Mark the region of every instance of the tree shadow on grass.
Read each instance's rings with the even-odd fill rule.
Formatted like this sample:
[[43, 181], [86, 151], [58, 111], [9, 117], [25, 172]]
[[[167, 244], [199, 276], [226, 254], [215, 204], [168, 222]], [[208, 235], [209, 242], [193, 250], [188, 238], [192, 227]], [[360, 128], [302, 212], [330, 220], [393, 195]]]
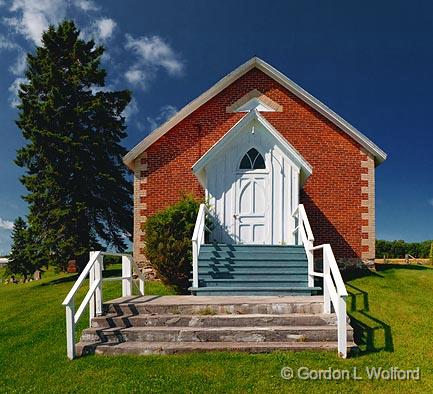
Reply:
[[433, 267], [429, 267], [424, 265], [418, 264], [390, 264], [386, 263], [388, 264], [375, 264], [376, 271], [380, 272], [381, 271], [385, 271], [391, 269], [397, 269], [416, 270], [431, 270]]
[[350, 318], [350, 323], [354, 330], [354, 339], [359, 348], [359, 355], [367, 354], [381, 351], [394, 352], [394, 347], [391, 326], [371, 315], [369, 305], [369, 297], [367, 292], [346, 282], [346, 286], [349, 296], [347, 300], [347, 312]]
[[[44, 287], [45, 286], [50, 286], [65, 283], [71, 282], [75, 282], [78, 278], [79, 277], [79, 273], [71, 275], [69, 275], [64, 277], [58, 278], [45, 282], [39, 284], [38, 286]], [[121, 277], [122, 276], [122, 272], [121, 268], [107, 267], [103, 272], [103, 278]]]

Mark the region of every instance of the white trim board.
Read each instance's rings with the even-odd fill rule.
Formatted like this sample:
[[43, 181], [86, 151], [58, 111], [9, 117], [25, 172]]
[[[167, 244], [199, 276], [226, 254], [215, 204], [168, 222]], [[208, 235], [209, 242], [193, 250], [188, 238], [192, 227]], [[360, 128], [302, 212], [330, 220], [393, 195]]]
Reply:
[[350, 136], [369, 152], [373, 155], [377, 164], [379, 164], [387, 159], [387, 154], [382, 150], [368, 138], [329, 108], [279, 71], [258, 57], [254, 57], [227, 75], [205, 92], [184, 107], [166, 122], [146, 137], [124, 156], [123, 161], [129, 168], [133, 169], [134, 165], [134, 161], [139, 155], [171, 129], [197, 109], [253, 68], [257, 68], [269, 76], [328, 119]]
[[205, 187], [204, 174], [201, 173], [209, 162], [218, 155], [218, 154], [232, 139], [236, 137], [237, 131], [240, 130], [254, 120], [254, 119], [261, 123], [269, 132], [281, 145], [287, 152], [296, 165], [301, 169], [303, 181], [312, 174], [313, 168], [293, 146], [289, 144], [285, 138], [261, 115], [259, 111], [253, 110], [244, 116], [227, 132], [205, 153], [197, 161], [192, 167], [192, 171], [197, 177], [202, 185]]

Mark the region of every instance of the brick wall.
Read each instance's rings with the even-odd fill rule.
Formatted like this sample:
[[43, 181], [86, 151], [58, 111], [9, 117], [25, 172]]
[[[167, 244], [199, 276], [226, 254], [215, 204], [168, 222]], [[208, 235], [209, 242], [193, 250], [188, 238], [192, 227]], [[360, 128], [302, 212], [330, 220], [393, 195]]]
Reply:
[[305, 204], [317, 243], [331, 243], [337, 258], [365, 257], [374, 255], [374, 161], [358, 144], [336, 126], [261, 71], [254, 68], [194, 112], [147, 149], [136, 161], [134, 196], [135, 201], [134, 210], [134, 250], [137, 261], [144, 259], [139, 250], [144, 236], [140, 230], [140, 224], [150, 215], [177, 201], [182, 192], [190, 192], [201, 198], [204, 194], [190, 167], [245, 114], [226, 111], [228, 107], [255, 88], [282, 107], [282, 112], [262, 112], [266, 118], [303, 156], [313, 167], [313, 173], [301, 192], [301, 202]]

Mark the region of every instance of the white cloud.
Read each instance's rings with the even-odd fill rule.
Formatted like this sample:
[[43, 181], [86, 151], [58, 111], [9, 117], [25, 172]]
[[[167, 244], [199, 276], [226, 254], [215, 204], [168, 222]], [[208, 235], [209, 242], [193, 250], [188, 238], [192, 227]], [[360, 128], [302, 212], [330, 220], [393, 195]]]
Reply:
[[18, 50], [22, 48], [16, 43], [10, 40], [3, 36], [0, 36], [0, 50]]
[[19, 76], [23, 74], [26, 68], [27, 64], [27, 53], [22, 50], [20, 50], [18, 55], [14, 63], [14, 64], [9, 67], [9, 71], [15, 76]]
[[156, 72], [160, 69], [164, 69], [168, 74], [174, 76], [179, 75], [183, 72], [184, 65], [175, 52], [160, 36], [146, 36], [134, 38], [127, 33], [126, 38], [125, 49], [129, 50], [134, 53], [136, 57], [136, 61], [125, 73], [126, 80], [132, 84], [140, 87], [144, 90], [148, 87], [149, 81], [155, 77]]
[[117, 24], [116, 23], [113, 19], [109, 18], [102, 18], [98, 20], [97, 20], [96, 24], [98, 28], [99, 32], [99, 35], [102, 40], [106, 40], [110, 38], [112, 36]]
[[16, 12], [18, 16], [7, 18], [3, 18], [4, 23], [14, 29], [17, 33], [21, 34], [27, 39], [32, 41], [38, 45], [41, 43], [41, 37], [43, 32], [51, 24], [55, 24], [65, 18], [68, 2], [61, 0], [12, 0], [12, 3], [10, 7], [10, 12]]
[[0, 228], [3, 229], [8, 230], [12, 230], [13, 228], [13, 222], [9, 221], [10, 220], [5, 220], [1, 218], [0, 219]]
[[139, 110], [137, 102], [135, 99], [136, 98], [132, 98], [130, 102], [126, 108], [124, 110], [122, 114], [126, 119], [126, 121], [130, 120], [131, 118], [139, 112]]
[[117, 25], [117, 24], [113, 19], [109, 18], [100, 18], [94, 22], [87, 28], [82, 30], [82, 34], [84, 38], [89, 39], [93, 39], [97, 42], [104, 42], [108, 40], [112, 37]]
[[18, 97], [18, 93], [20, 84], [24, 83], [28, 80], [26, 78], [18, 77], [12, 83], [9, 87], [8, 89], [9, 93], [9, 101], [10, 105], [14, 108], [17, 107], [20, 102], [19, 98]]
[[73, 3], [75, 6], [83, 11], [98, 11], [100, 8], [91, 0], [74, 0]]
[[150, 130], [154, 130], [155, 129], [172, 117], [178, 111], [176, 107], [172, 105], [164, 105], [164, 106], [160, 108], [160, 110], [159, 114], [155, 117], [147, 117], [146, 119], [150, 126]]

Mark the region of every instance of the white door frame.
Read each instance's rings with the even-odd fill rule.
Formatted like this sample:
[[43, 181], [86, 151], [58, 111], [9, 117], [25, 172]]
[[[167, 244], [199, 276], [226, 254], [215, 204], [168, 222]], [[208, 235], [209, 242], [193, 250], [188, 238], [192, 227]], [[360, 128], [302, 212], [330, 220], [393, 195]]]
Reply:
[[292, 244], [294, 223], [291, 213], [297, 206], [299, 202], [299, 189], [312, 172], [312, 168], [308, 163], [260, 113], [255, 111], [248, 114], [234, 126], [195, 163], [192, 168], [194, 173], [206, 191], [206, 198], [215, 217], [215, 224], [213, 235], [215, 241], [225, 243], [236, 243], [239, 232], [236, 226], [233, 216], [237, 214], [236, 187], [239, 177], [253, 175], [255, 171], [257, 175], [263, 171], [263, 167], [258, 170], [251, 170], [247, 171], [239, 170], [239, 165], [246, 152], [253, 147], [263, 155], [268, 176], [265, 183], [266, 195], [266, 243], [273, 244]]

